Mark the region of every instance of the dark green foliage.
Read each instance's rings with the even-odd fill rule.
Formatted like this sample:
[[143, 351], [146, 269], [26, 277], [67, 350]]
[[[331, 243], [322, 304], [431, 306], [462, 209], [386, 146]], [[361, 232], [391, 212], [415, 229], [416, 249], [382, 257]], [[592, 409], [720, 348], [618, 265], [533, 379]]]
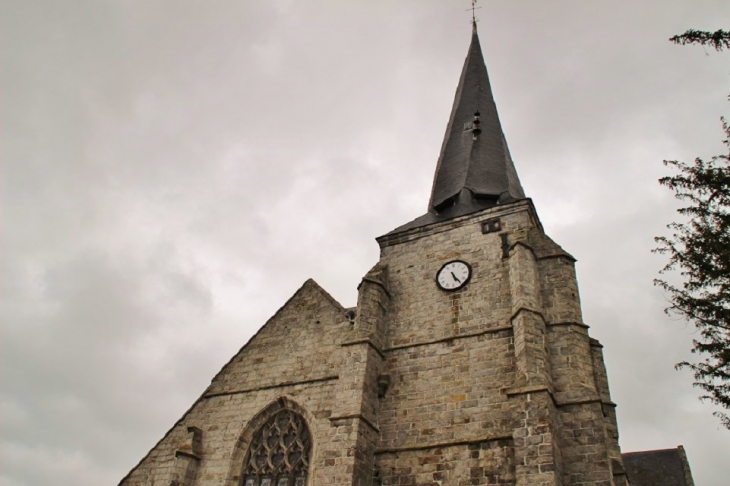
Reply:
[[714, 32], [699, 31], [692, 29], [688, 29], [684, 34], [672, 36], [669, 40], [674, 43], [682, 45], [693, 44], [708, 45], [719, 51], [726, 49], [730, 49], [730, 32], [721, 29]]
[[[676, 364], [677, 368], [687, 368], [693, 371], [696, 386], [706, 392], [700, 398], [711, 402], [726, 410], [730, 410], [730, 127], [723, 117], [724, 141], [729, 154], [716, 156], [707, 161], [697, 158], [692, 165], [677, 161], [664, 161], [665, 165], [679, 170], [678, 175], [661, 178], [659, 182], [675, 192], [675, 197], [689, 204], [677, 212], [689, 221], [682, 223], [672, 223], [667, 227], [673, 231], [672, 237], [655, 237], [658, 246], [653, 252], [669, 255], [669, 261], [660, 273], [664, 274], [677, 269], [685, 280], [679, 288], [663, 279], [655, 279], [654, 283], [669, 293], [671, 304], [664, 312], [682, 316], [695, 325], [700, 337], [694, 340], [692, 353], [699, 355], [697, 364], [686, 361]], [[709, 45], [719, 51], [730, 47], [730, 32], [722, 30], [709, 32], [690, 29], [683, 34], [672, 37], [670, 41], [681, 45], [692, 44]], [[727, 413], [720, 411], [715, 413], [725, 427], [730, 429], [730, 418]]]
[[[707, 161], [697, 158], [692, 165], [677, 161], [664, 161], [665, 165], [678, 170], [678, 175], [663, 177], [658, 182], [675, 192], [675, 197], [689, 204], [677, 212], [689, 221], [682, 223], [673, 223], [667, 226], [673, 232], [672, 236], [654, 238], [659, 246], [653, 251], [669, 255], [669, 261], [661, 273], [678, 270], [685, 281], [678, 287], [660, 278], [654, 282], [668, 292], [672, 304], [665, 312], [682, 316], [694, 324], [699, 332], [699, 338], [694, 340], [692, 352], [698, 354], [701, 361], [696, 363], [682, 362], [676, 367], [690, 369], [694, 373], [695, 385], [705, 392], [702, 398], [730, 411], [730, 128], [723, 118], [723, 124], [728, 155], [718, 155]], [[730, 418], [726, 413], [716, 412], [724, 426], [730, 429]]]

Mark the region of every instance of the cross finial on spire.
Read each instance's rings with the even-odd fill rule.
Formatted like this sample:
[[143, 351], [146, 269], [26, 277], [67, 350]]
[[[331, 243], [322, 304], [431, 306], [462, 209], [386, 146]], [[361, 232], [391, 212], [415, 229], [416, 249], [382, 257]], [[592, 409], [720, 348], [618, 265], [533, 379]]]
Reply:
[[472, 13], [472, 23], [474, 28], [476, 28], [476, 24], [477, 20], [475, 13], [475, 10], [482, 8], [476, 6], [477, 0], [471, 0], [472, 5], [471, 9]]

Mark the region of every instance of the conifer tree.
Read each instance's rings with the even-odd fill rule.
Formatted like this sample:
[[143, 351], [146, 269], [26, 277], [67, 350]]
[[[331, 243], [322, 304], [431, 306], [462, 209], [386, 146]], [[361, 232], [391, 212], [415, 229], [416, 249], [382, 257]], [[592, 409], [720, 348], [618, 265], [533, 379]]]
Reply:
[[719, 51], [726, 49], [730, 49], [730, 32], [721, 29], [714, 32], [700, 31], [692, 29], [688, 29], [685, 33], [671, 37], [669, 40], [674, 43], [680, 45], [693, 44], [708, 45]]
[[[665, 311], [685, 318], [695, 326], [700, 336], [693, 340], [692, 352], [698, 356], [696, 362], [684, 361], [677, 364], [677, 368], [687, 368], [693, 372], [696, 386], [705, 392], [700, 398], [719, 406], [722, 410], [714, 413], [725, 427], [730, 429], [730, 417], [723, 410], [730, 410], [730, 125], [722, 118], [727, 153], [715, 156], [708, 160], [697, 158], [692, 164], [665, 160], [664, 164], [677, 170], [678, 174], [659, 179], [660, 184], [674, 191], [676, 198], [687, 204], [677, 211], [687, 221], [668, 224], [673, 235], [654, 238], [658, 245], [654, 252], [669, 255], [669, 261], [660, 273], [678, 270], [684, 281], [678, 286], [663, 279], [656, 279], [655, 283], [669, 294], [671, 304]], [[669, 39], [676, 44], [694, 44], [709, 45], [719, 51], [730, 46], [730, 32], [720, 30], [713, 33], [693, 30]]]

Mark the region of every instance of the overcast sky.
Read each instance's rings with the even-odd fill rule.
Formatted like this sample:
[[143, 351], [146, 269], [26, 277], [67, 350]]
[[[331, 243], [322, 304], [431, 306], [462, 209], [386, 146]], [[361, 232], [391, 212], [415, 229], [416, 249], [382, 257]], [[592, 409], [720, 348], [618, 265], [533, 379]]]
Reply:
[[[1, 244], [0, 485], [94, 486], [117, 483], [173, 424], [203, 390], [215, 373], [309, 276], [347, 307], [355, 304], [358, 281], [379, 257], [375, 238], [425, 212], [435, 165], [470, 35], [468, 0], [166, 0], [0, 0]], [[723, 152], [720, 116], [729, 114], [730, 54], [669, 44], [666, 39], [689, 28], [730, 28], [730, 3], [725, 0], [513, 0], [481, 2], [478, 28], [506, 136], [526, 193], [533, 199], [547, 233], [576, 257], [585, 321], [603, 344], [624, 452], [685, 445], [698, 486], [726, 486], [730, 472], [730, 432], [721, 428], [710, 405], [700, 403], [688, 372], [674, 371], [673, 364], [688, 357], [694, 329], [662, 313], [668, 299], [651, 283], [665, 260], [649, 252], [677, 207], [670, 192], [655, 181], [667, 172], [661, 160], [706, 157]]]

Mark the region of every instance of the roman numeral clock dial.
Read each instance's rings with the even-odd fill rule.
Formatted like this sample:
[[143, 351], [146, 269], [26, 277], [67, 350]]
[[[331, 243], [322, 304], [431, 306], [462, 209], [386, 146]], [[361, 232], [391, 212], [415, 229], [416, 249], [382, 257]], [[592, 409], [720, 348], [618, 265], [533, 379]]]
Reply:
[[436, 275], [436, 282], [438, 287], [445, 291], [454, 291], [463, 288], [470, 279], [472, 271], [471, 266], [466, 262], [459, 260], [454, 260], [444, 264], [439, 270]]

